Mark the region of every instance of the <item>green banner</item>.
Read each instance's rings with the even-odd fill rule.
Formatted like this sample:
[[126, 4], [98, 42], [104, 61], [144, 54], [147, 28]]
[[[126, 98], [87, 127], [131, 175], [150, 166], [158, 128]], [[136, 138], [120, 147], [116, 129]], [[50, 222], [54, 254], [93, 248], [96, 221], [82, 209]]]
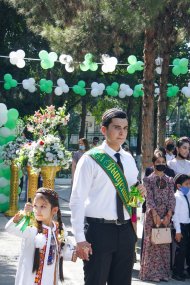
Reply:
[[128, 204], [130, 199], [128, 184], [124, 175], [121, 169], [118, 165], [114, 159], [113, 159], [106, 153], [101, 149], [97, 148], [94, 148], [84, 154], [86, 155], [86, 154], [93, 158], [102, 168], [104, 170], [111, 180], [119, 195], [125, 207], [130, 215], [130, 217], [132, 213], [132, 209], [130, 205]]

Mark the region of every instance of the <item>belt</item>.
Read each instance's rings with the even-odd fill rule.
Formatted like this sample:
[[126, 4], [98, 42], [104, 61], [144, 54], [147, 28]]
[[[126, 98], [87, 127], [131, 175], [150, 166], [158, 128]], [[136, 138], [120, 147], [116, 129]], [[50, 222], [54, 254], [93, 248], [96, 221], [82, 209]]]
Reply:
[[125, 220], [122, 222], [121, 222], [118, 220], [107, 220], [102, 218], [98, 218], [86, 217], [86, 221], [89, 223], [99, 223], [108, 224], [112, 224], [121, 225], [131, 223], [131, 219]]

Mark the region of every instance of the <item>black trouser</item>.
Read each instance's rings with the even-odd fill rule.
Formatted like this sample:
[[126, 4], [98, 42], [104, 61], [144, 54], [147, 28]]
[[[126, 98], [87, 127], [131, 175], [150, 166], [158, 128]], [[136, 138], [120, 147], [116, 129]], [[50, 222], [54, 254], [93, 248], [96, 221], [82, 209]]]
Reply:
[[179, 243], [177, 241], [177, 246], [175, 254], [174, 268], [173, 269], [174, 273], [178, 275], [182, 275], [184, 271], [184, 267], [185, 259], [189, 269], [190, 269], [190, 224], [181, 224], [181, 233], [183, 237]]
[[85, 285], [105, 285], [107, 281], [108, 285], [131, 285], [133, 263], [134, 259], [135, 245], [137, 238], [131, 222], [123, 225], [108, 224], [100, 223], [95, 223], [90, 223], [86, 233], [86, 238], [88, 242], [92, 245], [93, 254], [90, 256], [90, 260], [84, 262], [84, 277]]

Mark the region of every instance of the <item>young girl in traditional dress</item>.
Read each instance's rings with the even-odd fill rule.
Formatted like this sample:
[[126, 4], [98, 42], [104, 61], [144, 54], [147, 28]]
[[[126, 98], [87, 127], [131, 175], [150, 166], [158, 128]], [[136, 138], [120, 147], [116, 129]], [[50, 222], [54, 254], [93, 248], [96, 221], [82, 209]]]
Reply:
[[163, 280], [164, 281], [168, 281], [170, 277], [170, 244], [152, 244], [151, 239], [151, 232], [153, 227], [169, 226], [172, 215], [174, 211], [175, 204], [174, 189], [174, 185], [173, 178], [166, 176], [164, 172], [166, 165], [166, 159], [165, 155], [161, 152], [156, 152], [153, 157], [152, 161], [154, 166], [154, 172], [150, 175], [144, 178], [144, 184], [147, 190], [146, 205], [145, 221], [144, 226], [144, 236], [142, 257], [141, 262], [140, 275], [140, 279], [143, 280], [158, 282]]
[[[55, 191], [45, 188], [39, 188], [36, 193], [33, 205], [29, 203], [25, 204], [24, 212], [19, 212], [7, 223], [5, 227], [8, 232], [22, 238], [22, 243], [20, 259], [15, 281], [15, 285], [57, 285], [59, 277], [62, 282], [63, 280], [63, 260], [69, 260], [76, 261], [76, 255], [74, 247], [72, 244], [66, 243], [65, 237], [64, 226], [61, 220], [61, 214], [59, 206], [58, 195]], [[57, 223], [52, 220], [57, 213]]]

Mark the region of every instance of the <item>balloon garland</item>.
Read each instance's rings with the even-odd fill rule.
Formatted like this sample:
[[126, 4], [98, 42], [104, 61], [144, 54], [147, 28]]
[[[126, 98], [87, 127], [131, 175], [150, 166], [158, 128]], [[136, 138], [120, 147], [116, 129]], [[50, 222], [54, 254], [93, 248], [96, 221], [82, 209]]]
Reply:
[[[83, 80], [78, 81], [78, 83], [72, 86], [68, 85], [62, 77], [57, 80], [57, 85], [54, 85], [52, 80], [47, 80], [43, 78], [37, 83], [34, 78], [23, 79], [22, 83], [18, 83], [17, 80], [13, 79], [11, 74], [4, 74], [4, 81], [0, 81], [0, 83], [4, 83], [4, 89], [9, 90], [20, 85], [26, 90], [27, 90], [31, 93], [35, 92], [39, 86], [40, 91], [50, 95], [53, 91], [55, 95], [60, 96], [67, 93], [71, 90], [76, 94], [81, 96], [85, 96], [87, 94], [87, 90], [91, 90], [90, 93], [93, 97], [97, 97], [103, 95], [103, 93], [109, 96], [114, 97], [118, 97], [122, 99], [126, 97], [126, 96], [141, 97], [144, 95], [143, 84], [138, 84], [134, 86], [134, 90], [128, 85], [124, 83], [119, 84], [118, 82], [114, 82], [106, 87], [104, 83], [92, 82], [90, 87], [86, 87], [86, 82]], [[167, 97], [175, 97], [180, 92], [190, 99], [190, 82], [188, 85], [181, 88], [181, 91], [179, 87], [168, 83], [167, 93]], [[155, 90], [154, 94], [156, 98], [160, 93], [160, 90], [157, 84], [155, 82]], [[0, 114], [1, 119], [2, 114]]]

